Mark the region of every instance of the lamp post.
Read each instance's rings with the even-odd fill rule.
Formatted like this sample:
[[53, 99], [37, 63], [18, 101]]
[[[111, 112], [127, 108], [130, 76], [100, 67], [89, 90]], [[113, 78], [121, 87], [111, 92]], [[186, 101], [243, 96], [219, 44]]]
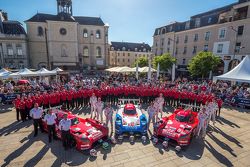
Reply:
[[50, 71], [51, 69], [50, 65], [49, 52], [48, 45], [47, 32], [48, 31], [46, 27], [45, 30], [45, 42], [46, 48], [47, 62], [47, 67]]
[[[230, 26], [231, 30], [233, 30], [235, 33], [235, 38], [234, 49], [233, 54], [233, 58], [232, 62], [233, 60], [232, 68], [234, 68], [236, 66], [236, 62], [233, 62], [235, 61], [236, 51], [236, 46], [238, 39], [238, 33], [237, 35], [238, 31], [232, 26]], [[230, 68], [230, 70], [231, 70], [231, 69]]]
[[[176, 47], [175, 34], [174, 35], [174, 39], [168, 38], [169, 40], [173, 41], [173, 50], [172, 54], [175, 59], [176, 59], [175, 48]], [[176, 80], [175, 79], [176, 68], [176, 64], [174, 63], [173, 62], [172, 69], [172, 81]]]

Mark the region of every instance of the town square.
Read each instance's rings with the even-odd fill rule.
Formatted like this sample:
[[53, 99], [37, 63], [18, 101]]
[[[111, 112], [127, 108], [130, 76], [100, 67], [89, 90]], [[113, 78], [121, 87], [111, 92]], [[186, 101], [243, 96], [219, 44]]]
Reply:
[[101, 1], [69, 0], [23, 0], [0, 1], [0, 152], [0, 166], [75, 166], [98, 167], [121, 167], [196, 166], [232, 166], [241, 167], [250, 166], [250, 124], [250, 44], [250, 0], [194, 1], [189, 2], [164, 0], [149, 1], [137, 0], [105, 0]]

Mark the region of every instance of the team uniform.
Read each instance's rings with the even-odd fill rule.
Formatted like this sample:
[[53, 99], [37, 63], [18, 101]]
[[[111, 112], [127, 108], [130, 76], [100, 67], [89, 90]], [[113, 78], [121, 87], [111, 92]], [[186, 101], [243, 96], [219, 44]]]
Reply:
[[57, 118], [55, 114], [53, 113], [51, 114], [46, 114], [44, 118], [45, 123], [46, 121], [48, 132], [49, 141], [50, 143], [52, 139], [52, 134], [53, 136], [53, 138], [56, 139], [57, 139], [55, 128], [56, 120]]
[[33, 108], [30, 112], [30, 117], [33, 118], [34, 132], [34, 136], [37, 136], [38, 132], [38, 125], [42, 133], [43, 133], [44, 130], [43, 129], [41, 117], [42, 117], [43, 112], [42, 108], [38, 107], [39, 108]]
[[69, 119], [62, 119], [59, 123], [59, 128], [61, 131], [62, 139], [63, 147], [66, 149], [69, 147], [70, 133], [71, 120]]

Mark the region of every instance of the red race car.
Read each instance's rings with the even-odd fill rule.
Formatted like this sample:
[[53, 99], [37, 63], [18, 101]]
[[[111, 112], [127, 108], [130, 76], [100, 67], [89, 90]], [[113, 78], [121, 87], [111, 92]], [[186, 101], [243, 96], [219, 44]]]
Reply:
[[195, 134], [198, 123], [199, 122], [197, 116], [198, 113], [194, 112], [190, 109], [176, 109], [173, 114], [167, 117], [162, 118], [162, 120], [158, 122], [154, 128], [153, 144], [157, 144], [159, 140], [163, 141], [162, 144], [164, 148], [168, 148], [168, 144], [173, 144], [177, 147], [175, 147], [176, 151], [180, 151], [182, 147], [188, 146], [189, 145], [192, 138]]
[[[95, 147], [102, 144], [103, 146], [107, 147], [108, 131], [108, 127], [105, 126], [98, 121], [97, 120], [86, 118], [88, 119], [84, 119], [75, 115], [70, 112], [67, 112], [68, 116], [68, 119], [72, 120], [71, 121], [70, 133], [71, 135], [71, 141], [70, 145], [73, 147], [76, 147], [76, 149], [81, 151], [86, 150], [90, 151], [90, 156], [95, 156], [96, 152]], [[60, 140], [61, 138], [61, 133], [59, 128], [58, 127], [60, 120], [63, 119], [63, 114], [64, 116], [65, 111], [54, 109], [53, 111], [56, 115], [57, 116], [56, 125], [56, 130], [57, 136]], [[45, 121], [43, 121], [43, 125], [46, 132], [47, 130], [47, 125]]]

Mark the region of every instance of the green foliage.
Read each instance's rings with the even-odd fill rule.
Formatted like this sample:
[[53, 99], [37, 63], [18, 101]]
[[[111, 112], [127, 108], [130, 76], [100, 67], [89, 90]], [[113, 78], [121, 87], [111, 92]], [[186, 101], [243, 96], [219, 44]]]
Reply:
[[204, 52], [200, 52], [194, 57], [192, 59], [189, 63], [188, 65], [188, 69], [192, 76], [202, 77], [203, 78], [209, 75], [209, 72], [215, 70], [215, 68], [219, 65], [220, 61], [220, 58], [212, 53], [213, 52], [206, 52], [202, 51]]
[[147, 57], [141, 57], [137, 59], [137, 60], [133, 65], [133, 67], [136, 67], [136, 63], [137, 65], [137, 62], [139, 67], [143, 67], [148, 66], [148, 61]]
[[172, 67], [173, 63], [176, 63], [176, 59], [169, 54], [170, 53], [165, 53], [165, 54], [158, 56], [154, 57], [153, 62], [153, 66], [156, 70], [159, 62], [160, 67], [160, 71], [167, 71]]

